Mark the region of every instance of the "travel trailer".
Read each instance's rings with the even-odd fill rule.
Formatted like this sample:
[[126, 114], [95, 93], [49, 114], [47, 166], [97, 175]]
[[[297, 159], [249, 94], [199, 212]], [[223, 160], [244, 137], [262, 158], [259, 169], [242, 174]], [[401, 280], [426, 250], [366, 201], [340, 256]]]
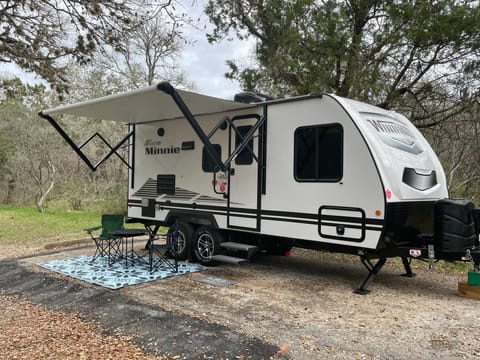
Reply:
[[[477, 212], [470, 201], [449, 199], [444, 171], [432, 148], [411, 122], [398, 113], [330, 94], [315, 94], [272, 101], [249, 93], [239, 94], [231, 101], [175, 89], [166, 81], [157, 85], [133, 91], [42, 111], [40, 116], [48, 120], [93, 171], [124, 144], [129, 144], [129, 158], [124, 160], [129, 169], [128, 194], [128, 217], [135, 222], [142, 223], [156, 234], [160, 226], [178, 225], [177, 255], [181, 259], [191, 258], [205, 264], [217, 261], [238, 262], [256, 252], [287, 254], [293, 246], [357, 254], [369, 272], [357, 292], [368, 293], [368, 284], [390, 257], [401, 257], [408, 276], [413, 276], [408, 260], [415, 258], [427, 259], [432, 267], [436, 259], [457, 260], [473, 259], [477, 268], [479, 263]], [[92, 164], [81, 149], [87, 143], [76, 145], [53, 117], [68, 114], [102, 120], [111, 120], [128, 124], [128, 133], [98, 164]]]

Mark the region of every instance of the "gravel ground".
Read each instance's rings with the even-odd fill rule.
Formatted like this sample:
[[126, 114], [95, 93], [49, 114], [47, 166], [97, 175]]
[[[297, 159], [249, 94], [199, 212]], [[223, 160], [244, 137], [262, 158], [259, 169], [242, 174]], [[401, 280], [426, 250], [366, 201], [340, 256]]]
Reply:
[[[31, 303], [18, 297], [5, 295], [0, 293], [0, 350], [0, 359], [113, 359], [130, 359], [134, 360], [165, 359], [161, 357], [148, 356], [144, 351], [130, 342], [128, 338], [120, 335], [110, 336], [102, 335], [104, 329], [94, 323], [83, 321], [77, 316], [59, 311], [47, 311], [43, 306]], [[44, 252], [44, 248], [29, 247], [20, 249], [14, 246], [4, 246], [0, 259], [13, 258]]]
[[[136, 300], [168, 310], [186, 314], [209, 322], [221, 324], [241, 333], [278, 345], [278, 358], [307, 359], [480, 359], [480, 323], [478, 319], [478, 301], [458, 297], [456, 293], [458, 280], [464, 280], [465, 275], [452, 275], [439, 271], [432, 273], [421, 268], [413, 270], [418, 274], [415, 278], [399, 277], [403, 269], [396, 263], [388, 263], [371, 285], [372, 293], [366, 296], [355, 295], [352, 291], [360, 284], [366, 274], [365, 268], [346, 257], [335, 257], [321, 252], [294, 250], [291, 257], [259, 257], [255, 262], [242, 266], [215, 266], [206, 271], [125, 288], [118, 292]], [[53, 358], [94, 358], [98, 357], [143, 359], [148, 357], [121, 336], [114, 336], [113, 341], [122, 345], [114, 347], [121, 350], [115, 354], [107, 348], [113, 339], [99, 334], [103, 331], [93, 324], [83, 322], [73, 315], [45, 310], [40, 306], [0, 295], [2, 313], [11, 314], [0, 319], [0, 346], [18, 350], [10, 358], [45, 358], [48, 353]], [[205, 283], [205, 276], [232, 281], [230, 286], [216, 286]], [[104, 355], [88, 353], [93, 349], [106, 349]], [[66, 257], [63, 252], [52, 257]], [[4, 335], [9, 328], [10, 336]], [[32, 253], [40, 251], [33, 248]]]
[[264, 257], [251, 264], [240, 267], [219, 267], [209, 269], [208, 275], [230, 280], [236, 283], [226, 287], [209, 286], [200, 281], [205, 274], [195, 274], [151, 286], [146, 284], [135, 288], [125, 288], [123, 292], [143, 301], [204, 318], [210, 321], [226, 324], [237, 331], [262, 338], [284, 349], [287, 356], [296, 359], [319, 359], [324, 358], [347, 359], [431, 359], [439, 357], [443, 359], [480, 359], [480, 330], [478, 301], [459, 297], [456, 293], [459, 277], [439, 272], [432, 273], [418, 268], [416, 278], [399, 277], [402, 268], [394, 264], [387, 265], [371, 285], [372, 293], [365, 296], [357, 295], [352, 292], [362, 281], [366, 273], [360, 264], [349, 261], [342, 261], [330, 255], [312, 251], [296, 250], [291, 258]]

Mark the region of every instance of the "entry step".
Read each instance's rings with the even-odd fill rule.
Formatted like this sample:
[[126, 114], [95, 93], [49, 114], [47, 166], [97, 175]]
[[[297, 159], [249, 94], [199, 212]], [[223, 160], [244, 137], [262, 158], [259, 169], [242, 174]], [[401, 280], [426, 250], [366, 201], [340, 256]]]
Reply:
[[258, 249], [258, 247], [254, 245], [238, 243], [236, 242], [224, 242], [220, 244], [221, 247], [226, 249], [240, 251], [245, 251], [249, 253], [255, 253]]
[[212, 260], [216, 262], [227, 263], [232, 264], [239, 265], [243, 263], [247, 263], [248, 261], [247, 259], [243, 258], [234, 257], [225, 255], [214, 255], [213, 257], [212, 255]]

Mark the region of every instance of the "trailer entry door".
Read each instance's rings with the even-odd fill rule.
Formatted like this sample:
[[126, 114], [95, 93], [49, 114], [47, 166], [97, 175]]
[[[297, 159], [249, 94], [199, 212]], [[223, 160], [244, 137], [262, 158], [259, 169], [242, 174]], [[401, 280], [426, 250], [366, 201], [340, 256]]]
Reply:
[[[261, 184], [261, 176], [259, 163], [261, 164], [263, 160], [261, 152], [263, 148], [263, 139], [264, 127], [260, 126], [258, 129], [255, 125], [260, 121], [260, 116], [256, 114], [251, 115], [243, 115], [232, 118], [229, 130], [230, 137], [229, 146], [229, 156], [234, 155], [230, 165], [230, 170], [228, 182], [228, 215], [227, 224], [229, 228], [234, 228], [260, 231], [260, 197], [259, 184]], [[238, 152], [238, 148], [243, 146], [243, 149]]]

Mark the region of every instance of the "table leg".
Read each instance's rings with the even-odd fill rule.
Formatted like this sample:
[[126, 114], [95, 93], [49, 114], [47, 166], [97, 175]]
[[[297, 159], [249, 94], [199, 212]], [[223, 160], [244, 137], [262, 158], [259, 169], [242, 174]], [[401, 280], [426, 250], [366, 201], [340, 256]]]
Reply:
[[125, 237], [125, 267], [128, 267], [128, 237]]

